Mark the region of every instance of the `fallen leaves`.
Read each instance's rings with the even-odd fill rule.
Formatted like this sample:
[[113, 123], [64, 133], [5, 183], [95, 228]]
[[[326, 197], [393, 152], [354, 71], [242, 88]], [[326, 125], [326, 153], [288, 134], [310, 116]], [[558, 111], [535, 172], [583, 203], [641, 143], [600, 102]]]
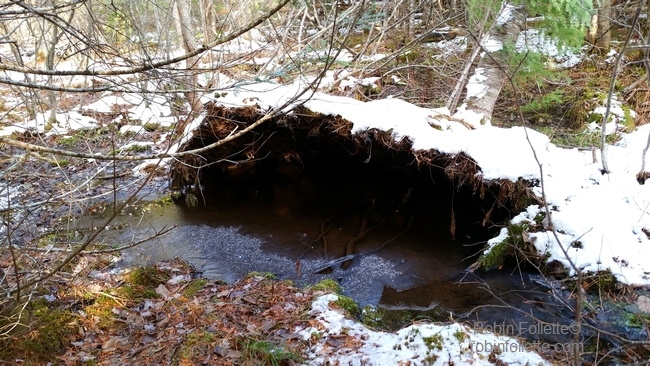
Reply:
[[[167, 281], [153, 286], [157, 298], [127, 299], [111, 294], [120, 291], [123, 280], [119, 275], [99, 275], [95, 273], [88, 277], [86, 285], [98, 290], [96, 280], [104, 283], [102, 294], [113, 300], [110, 311], [113, 327], [98, 319], [101, 315], [88, 316], [85, 309], [93, 302], [79, 307], [79, 301], [67, 300], [69, 304], [76, 303], [80, 329], [79, 337], [67, 346], [67, 352], [57, 359], [68, 365], [91, 361], [100, 364], [131, 364], [136, 365], [169, 363], [174, 362], [180, 364], [229, 365], [247, 363], [255, 364], [268, 362], [263, 358], [285, 353], [289, 364], [296, 357], [303, 355], [308, 343], [295, 333], [298, 329], [319, 323], [307, 317], [312, 297], [286, 281], [279, 281], [260, 276], [252, 276], [231, 285], [205, 281], [191, 291], [192, 296], [185, 296], [191, 279], [189, 267], [167, 262], [156, 265], [157, 270], [170, 274]], [[332, 337], [331, 342], [345, 344], [348, 340]], [[259, 345], [270, 345], [257, 349], [247, 349]], [[111, 284], [115, 287], [110, 294], [107, 289]]]

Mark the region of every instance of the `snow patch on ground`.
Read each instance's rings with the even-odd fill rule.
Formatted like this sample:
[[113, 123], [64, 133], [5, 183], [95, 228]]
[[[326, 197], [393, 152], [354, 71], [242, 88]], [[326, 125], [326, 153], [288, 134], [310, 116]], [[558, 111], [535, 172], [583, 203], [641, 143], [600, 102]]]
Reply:
[[139, 95], [134, 93], [125, 93], [120, 96], [112, 95], [106, 96], [93, 103], [83, 107], [84, 110], [87, 110], [105, 113], [115, 112], [115, 106], [131, 106], [128, 109], [128, 117], [132, 120], [138, 120], [143, 124], [151, 122], [160, 122], [161, 118], [169, 119], [172, 114], [170, 106], [171, 102], [165, 98], [158, 96], [146, 99]]
[[98, 122], [93, 118], [81, 115], [80, 113], [73, 111], [65, 113], [55, 113], [56, 121], [49, 123], [50, 113], [48, 112], [37, 114], [35, 118], [24, 122], [10, 125], [0, 129], [0, 136], [6, 136], [10, 135], [14, 132], [21, 133], [29, 131], [52, 134], [65, 134], [72, 130], [85, 129], [92, 129], [98, 127]]
[[520, 53], [531, 52], [540, 53], [546, 56], [555, 63], [547, 65], [557, 68], [569, 68], [578, 64], [584, 58], [584, 54], [576, 54], [571, 50], [567, 48], [559, 46], [556, 40], [545, 35], [537, 29], [527, 29], [522, 31], [517, 40], [515, 46], [515, 50]]
[[[610, 113], [608, 122], [606, 128], [606, 134], [608, 135], [617, 131], [618, 129], [618, 124], [625, 123], [628, 118], [632, 120], [636, 118], [636, 114], [634, 111], [624, 108], [622, 103], [618, 99], [618, 95], [614, 93], [611, 98]], [[601, 121], [606, 113], [606, 106], [602, 105], [595, 108], [589, 115], [600, 115]], [[590, 129], [594, 129], [593, 122], [590, 126]], [[596, 124], [598, 129], [601, 128], [600, 124]]]
[[[532, 346], [518, 343], [514, 338], [479, 332], [457, 323], [446, 325], [424, 324], [415, 324], [393, 333], [373, 331], [358, 323], [345, 317], [337, 305], [331, 304], [338, 299], [338, 295], [328, 294], [320, 297], [313, 302], [310, 315], [316, 318], [317, 323], [307, 328], [299, 328], [296, 332], [306, 340], [316, 340], [308, 357], [307, 365], [322, 365], [331, 362], [348, 365], [415, 365], [426, 364], [493, 365], [499, 361], [509, 365], [551, 365], [531, 350]], [[503, 352], [490, 352], [498, 346]], [[345, 347], [338, 347], [337, 344], [345, 344]]]
[[437, 42], [429, 43], [425, 44], [425, 47], [429, 47], [434, 49], [440, 53], [433, 56], [431, 56], [435, 59], [444, 59], [448, 58], [453, 55], [461, 54], [467, 50], [467, 45], [468, 41], [466, 36], [459, 36], [449, 40], [444, 40]]

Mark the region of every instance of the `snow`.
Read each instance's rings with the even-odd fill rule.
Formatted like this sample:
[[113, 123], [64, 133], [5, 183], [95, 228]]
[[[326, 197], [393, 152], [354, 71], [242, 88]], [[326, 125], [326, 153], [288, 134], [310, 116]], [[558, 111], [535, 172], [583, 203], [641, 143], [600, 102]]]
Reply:
[[547, 63], [547, 66], [564, 69], [572, 67], [578, 64], [583, 59], [583, 55], [574, 53], [571, 49], [564, 47], [559, 47], [556, 40], [545, 35], [537, 29], [530, 28], [521, 32], [515, 44], [515, 51], [522, 53], [529, 51], [539, 53], [554, 61]]
[[[328, 115], [339, 115], [352, 123], [355, 135], [373, 128], [390, 132], [397, 141], [408, 137], [414, 150], [434, 150], [453, 156], [464, 152], [479, 165], [481, 177], [486, 181], [525, 179], [537, 184], [532, 190], [541, 198], [540, 178], [544, 179], [547, 202], [552, 209], [552, 219], [560, 243], [551, 231], [529, 232], [529, 239], [540, 253], [549, 253], [549, 260], [559, 261], [574, 274], [570, 261], [586, 272], [609, 271], [621, 282], [634, 285], [650, 285], [650, 240], [645, 232], [650, 228], [650, 186], [638, 184], [635, 178], [641, 163], [641, 154], [650, 133], [650, 124], [624, 135], [622, 140], [606, 149], [611, 173], [601, 175], [602, 163], [593, 160], [601, 154], [554, 146], [546, 135], [522, 127], [500, 128], [492, 126], [479, 115], [461, 106], [451, 119], [448, 110], [423, 108], [395, 98], [363, 102], [355, 99], [308, 91], [300, 95], [310, 78], [300, 78], [292, 85], [257, 82], [242, 84], [219, 91], [218, 95], [203, 95], [202, 102], [214, 101], [225, 106], [257, 105], [263, 110], [279, 108], [288, 113], [299, 103], [314, 111]], [[324, 327], [300, 329], [303, 339], [311, 339], [313, 332], [324, 332], [311, 353], [312, 364], [324, 364], [329, 351], [341, 364], [397, 364], [401, 361], [423, 362], [425, 355], [437, 355], [438, 361], [459, 364], [489, 365], [488, 352], [478, 352], [476, 344], [516, 344], [513, 338], [483, 333], [456, 323], [448, 325], [416, 324], [394, 333], [376, 332], [348, 319], [329, 305], [337, 295], [326, 295], [314, 301], [312, 314]], [[119, 96], [108, 94], [82, 109], [108, 114], [117, 111], [116, 106], [125, 106], [130, 120], [139, 121], [141, 125], [125, 124], [119, 132], [142, 132], [144, 123], [150, 122], [168, 126], [177, 121], [172, 115], [171, 99], [158, 96], [146, 99], [136, 93], [125, 93]], [[76, 129], [97, 127], [98, 121], [75, 111], [56, 114], [56, 122], [48, 124], [49, 112], [38, 114], [34, 119], [0, 128], [0, 136], [27, 130], [63, 134]], [[556, 62], [554, 67], [571, 67], [582, 59], [533, 28], [522, 32], [515, 50], [540, 52]], [[328, 72], [321, 86], [327, 88], [336, 86], [341, 91], [360, 85], [373, 87], [379, 78], [355, 78], [349, 70]], [[498, 358], [511, 365], [546, 364], [535, 352], [519, 351], [499, 353]], [[484, 69], [478, 68], [470, 78], [467, 87], [467, 98], [482, 98], [487, 91]], [[607, 133], [615, 131], [619, 123], [635, 116], [633, 111], [625, 111], [615, 95], [611, 107], [612, 122], [607, 124]], [[361, 342], [357, 348], [332, 349], [326, 342], [329, 335], [351, 335]], [[512, 219], [512, 223], [533, 222], [543, 208], [533, 204]], [[440, 42], [431, 46], [453, 51], [466, 48], [467, 38], [459, 37], [454, 40]], [[170, 147], [169, 152], [173, 153], [192, 136], [191, 132], [201, 124], [202, 116], [189, 123], [182, 139]], [[233, 80], [222, 74], [203, 73], [200, 77], [206, 82], [216, 80], [217, 85], [234, 84]], [[0, 186], [5, 199], [0, 201], [0, 209], [6, 208], [6, 198], [20, 195], [18, 187]], [[488, 241], [488, 250], [509, 237], [508, 228], [503, 228], [498, 236]], [[509, 20], [514, 7], [506, 4], [496, 22], [502, 25]], [[430, 347], [424, 339], [435, 335], [443, 338], [440, 349]], [[488, 51], [495, 51], [503, 47], [500, 42], [488, 38], [483, 47]], [[316, 63], [327, 56], [324, 52], [302, 52], [301, 57], [311, 56]], [[154, 142], [133, 142], [121, 147], [123, 152], [134, 146], [155, 147]], [[133, 170], [140, 174], [158, 159], [144, 161]], [[251, 50], [264, 49], [264, 44], [252, 40], [243, 44]], [[5, 72], [4, 77], [22, 82], [23, 74]], [[61, 79], [59, 84], [86, 83], [86, 79]], [[243, 45], [232, 42], [221, 47], [240, 51]], [[339, 60], [350, 60], [353, 56], [345, 51], [340, 54]], [[592, 113], [604, 115], [603, 106], [594, 109]], [[590, 130], [598, 131], [600, 124], [590, 124]], [[75, 64], [64, 64], [62, 68], [75, 69]], [[463, 341], [455, 336], [460, 333], [467, 335]], [[536, 157], [544, 168], [542, 177]], [[257, 58], [256, 63], [266, 63], [267, 59]]]
[[509, 4], [506, 3], [501, 10], [496, 21], [496, 25], [498, 26], [502, 26], [512, 19], [512, 14], [513, 12], [516, 8], [516, 6]]
[[[635, 176], [640, 166], [641, 153], [650, 132], [650, 125], [640, 127], [635, 132], [623, 135], [623, 140], [607, 149], [611, 174], [601, 175], [602, 164], [593, 161], [592, 152], [560, 148], [551, 143], [548, 137], [536, 131], [522, 127], [498, 128], [488, 124], [482, 125], [476, 116], [461, 109], [454, 119], [445, 118], [446, 110], [422, 108], [399, 99], [386, 99], [363, 102], [349, 98], [309, 92], [293, 103], [303, 102], [306, 108], [328, 115], [338, 115], [353, 123], [352, 133], [360, 133], [369, 129], [378, 129], [390, 132], [396, 141], [406, 137], [413, 142], [413, 150], [434, 150], [453, 155], [463, 152], [472, 157], [480, 167], [482, 177], [485, 181], [506, 179], [513, 182], [523, 179], [536, 183], [535, 192], [541, 198], [540, 171], [533, 150], [543, 167], [545, 187], [548, 202], [554, 208], [552, 219], [566, 247], [579, 239], [583, 248], [571, 248], [571, 258], [586, 271], [610, 270], [622, 282], [635, 285], [650, 284], [650, 240], [640, 229], [650, 227], [650, 194], [648, 186], [638, 185]], [[291, 111], [291, 99], [301, 91], [299, 83], [289, 86], [266, 83], [259, 83], [228, 90], [226, 96], [214, 100], [226, 106], [247, 105], [259, 105], [262, 109], [284, 106], [285, 111]], [[548, 233], [533, 233], [537, 250], [549, 252], [552, 258], [570, 267], [560, 247]], [[459, 117], [475, 127], [472, 131], [454, 120]], [[532, 220], [538, 211], [530, 209], [525, 218]]]
[[488, 91], [488, 87], [483, 83], [487, 80], [487, 76], [484, 75], [485, 70], [482, 68], [477, 68], [474, 73], [470, 78], [466, 86], [467, 93], [466, 94], [466, 99], [473, 98], [481, 99]]
[[500, 41], [492, 37], [489, 37], [482, 46], [483, 46], [483, 50], [487, 51], [488, 52], [495, 52], [501, 50], [503, 47], [503, 43]]
[[[621, 282], [638, 285], [650, 283], [650, 240], [643, 232], [650, 227], [650, 193], [647, 186], [639, 185], [634, 178], [641, 164], [641, 154], [650, 132], [650, 124], [628, 134], [607, 150], [611, 174], [601, 175], [602, 165], [592, 158], [600, 153], [560, 148], [552, 144], [547, 136], [524, 127], [498, 128], [482, 121], [478, 115], [461, 107], [451, 119], [448, 110], [423, 108], [395, 98], [363, 102], [355, 99], [308, 91], [295, 100], [308, 80], [302, 79], [289, 86], [270, 83], [250, 83], [219, 91], [218, 95], [202, 96], [204, 102], [212, 101], [227, 106], [256, 105], [263, 109], [282, 107], [289, 114], [295, 104], [300, 103], [314, 111], [328, 115], [339, 115], [353, 124], [352, 133], [361, 133], [369, 129], [379, 129], [391, 133], [396, 141], [407, 138], [412, 142], [414, 150], [433, 150], [452, 155], [466, 153], [479, 165], [482, 178], [487, 181], [504, 179], [514, 182], [523, 179], [536, 183], [534, 191], [541, 198], [540, 171], [532, 149], [543, 166], [547, 200], [553, 209], [552, 218], [564, 247], [569, 249], [570, 259], [585, 271], [610, 270]], [[119, 96], [106, 95], [98, 101], [82, 109], [108, 113], [120, 105], [126, 106], [130, 119], [167, 125], [174, 123], [168, 99], [160, 97], [146, 99], [134, 93], [125, 93]], [[82, 128], [96, 128], [98, 122], [75, 111], [55, 115], [58, 122], [48, 125], [49, 113], [37, 115], [36, 119], [1, 128], [0, 136], [31, 129], [49, 133], [63, 133]], [[539, 252], [548, 252], [551, 259], [571, 267], [559, 244], [549, 232], [529, 233]], [[484, 90], [482, 72], [478, 70], [468, 84], [468, 95], [480, 97]], [[357, 85], [373, 85], [374, 79], [357, 79], [344, 72], [338, 75], [341, 88]], [[626, 117], [620, 102], [615, 98], [612, 102], [612, 121], [606, 129], [614, 132], [617, 123]], [[171, 146], [169, 152], [174, 153], [203, 119], [199, 117], [188, 126], [182, 141]], [[541, 208], [534, 205], [513, 220], [532, 220]], [[120, 132], [142, 132], [142, 126], [126, 124]], [[507, 231], [489, 242], [491, 247], [507, 237]], [[153, 162], [142, 162], [136, 170], [142, 169]], [[605, 113], [600, 106], [593, 113]], [[591, 128], [596, 131], [601, 127], [595, 123]], [[628, 117], [634, 118], [634, 111], [628, 111]], [[329, 74], [333, 86], [335, 74]]]
[[454, 55], [461, 54], [467, 50], [467, 45], [468, 41], [466, 36], [459, 36], [449, 40], [442, 40], [438, 42], [426, 43], [423, 47], [428, 47], [436, 50], [436, 54], [432, 56], [435, 59], [446, 59]]
[[[611, 134], [611, 132], [618, 130], [616, 124], [620, 123], [624, 123], [626, 119], [626, 113], [621, 102], [619, 101], [616, 93], [612, 94], [610, 109], [610, 114], [608, 123], [606, 127], [606, 134]], [[601, 116], [600, 119], [602, 120], [606, 112], [606, 106], [599, 106], [593, 109], [590, 114], [597, 114]], [[633, 110], [628, 110], [629, 118], [635, 119], [636, 114]], [[597, 127], [600, 128], [600, 125]]]
[[0, 136], [8, 136], [15, 132], [21, 133], [30, 130], [37, 132], [45, 132], [49, 134], [64, 134], [72, 130], [97, 128], [98, 122], [93, 118], [85, 116], [77, 112], [73, 111], [65, 113], [55, 113], [56, 121], [49, 123], [50, 114], [49, 111], [44, 113], [38, 113], [35, 118], [24, 122], [10, 125], [8, 127], [0, 128]]
[[168, 119], [172, 112], [169, 106], [170, 102], [165, 98], [158, 96], [146, 99], [139, 95], [134, 93], [126, 93], [121, 96], [111, 95], [106, 96], [93, 103], [83, 107], [84, 110], [89, 110], [104, 113], [114, 112], [114, 107], [124, 105], [131, 106], [128, 110], [129, 118], [133, 120], [138, 120], [143, 124], [150, 122], [160, 122], [161, 117]]
[[[490, 354], [509, 365], [551, 365], [531, 350], [535, 348], [532, 344], [522, 344], [513, 338], [472, 329], [457, 323], [442, 325], [417, 323], [393, 333], [370, 330], [363, 325], [345, 317], [340, 310], [330, 304], [338, 299], [337, 295], [330, 294], [318, 297], [313, 303], [310, 314], [320, 324], [297, 329], [297, 333], [305, 340], [318, 339], [309, 351], [307, 365], [321, 365], [333, 360], [338, 364], [353, 365], [423, 365], [428, 364], [493, 365], [497, 360], [490, 361]], [[348, 336], [352, 345], [344, 347], [335, 347], [329, 343], [346, 342]], [[503, 352], [490, 352], [495, 347], [499, 347]]]

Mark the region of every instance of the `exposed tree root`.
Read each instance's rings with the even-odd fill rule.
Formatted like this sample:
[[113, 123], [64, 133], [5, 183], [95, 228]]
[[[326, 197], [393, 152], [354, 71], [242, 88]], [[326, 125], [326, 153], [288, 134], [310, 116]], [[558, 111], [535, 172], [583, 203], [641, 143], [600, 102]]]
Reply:
[[409, 220], [405, 228], [397, 234], [384, 242], [376, 248], [364, 253], [353, 254], [355, 253], [347, 254], [340, 258], [335, 259], [316, 269], [313, 273], [318, 274], [339, 264], [351, 263], [356, 258], [372, 254], [377, 252], [396, 240], [408, 231], [411, 227], [414, 220], [414, 215], [412, 215]]
[[331, 229], [331, 220], [340, 215], [339, 214], [335, 214], [326, 219], [321, 223], [319, 236], [306, 245], [307, 248], [302, 252], [298, 259], [299, 260], [303, 258], [305, 254], [311, 250], [315, 244], [322, 240], [323, 244], [323, 255], [326, 259], [327, 255], [327, 240], [326, 236], [327, 232]]
[[[366, 211], [360, 218], [360, 224], [357, 235], [349, 240], [346, 245], [345, 255], [348, 256], [354, 253], [354, 244], [364, 238], [368, 232], [379, 224], [373, 226], [369, 228], [367, 227], [368, 221], [367, 217], [368, 217], [374, 208], [374, 200], [373, 202]], [[352, 261], [350, 260], [344, 262], [341, 267], [343, 269], [347, 269], [351, 265]]]
[[[387, 170], [408, 171], [412, 174], [424, 174], [428, 171], [436, 170], [443, 173], [454, 185], [455, 191], [467, 186], [481, 199], [490, 198], [482, 226], [488, 225], [495, 208], [520, 211], [532, 203], [541, 203], [529, 188], [538, 183], [522, 180], [512, 182], [508, 180], [484, 181], [480, 166], [469, 156], [463, 152], [453, 155], [441, 153], [435, 150], [413, 150], [411, 141], [407, 138], [395, 139], [394, 135], [389, 132], [372, 129], [352, 134], [352, 123], [338, 116], [325, 115], [314, 112], [304, 107], [296, 107], [291, 113], [275, 116], [234, 141], [195, 155], [185, 155], [173, 162], [171, 168], [171, 187], [179, 199], [184, 195], [201, 195], [200, 188], [205, 185], [201, 177], [208, 172], [235, 178], [262, 170], [265, 163], [295, 162], [303, 166], [315, 166], [347, 160], [361, 166], [375, 164]], [[211, 103], [206, 105], [207, 115], [199, 126], [191, 132], [192, 136], [178, 151], [187, 151], [207, 146], [251, 125], [264, 116], [264, 112], [257, 106], [231, 108]], [[373, 227], [368, 227], [366, 215], [362, 215], [358, 234], [347, 242], [344, 259], [353, 254], [355, 244], [362, 240]], [[323, 254], [328, 252], [326, 235], [330, 218], [322, 223], [319, 236], [313, 244], [323, 240]]]

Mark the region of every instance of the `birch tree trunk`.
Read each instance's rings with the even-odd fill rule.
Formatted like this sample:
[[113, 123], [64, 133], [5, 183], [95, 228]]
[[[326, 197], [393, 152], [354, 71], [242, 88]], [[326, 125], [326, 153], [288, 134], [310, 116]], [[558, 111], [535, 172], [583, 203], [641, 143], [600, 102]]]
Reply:
[[508, 55], [502, 50], [505, 43], [515, 43], [525, 22], [525, 13], [523, 7], [516, 7], [508, 4], [504, 4], [498, 14], [493, 28], [480, 46], [483, 53], [475, 70], [467, 84], [467, 93], [463, 103], [456, 114], [457, 117], [471, 124], [481, 121], [481, 124], [489, 124], [498, 97], [507, 80], [507, 76], [504, 72], [508, 72], [510, 68]]

